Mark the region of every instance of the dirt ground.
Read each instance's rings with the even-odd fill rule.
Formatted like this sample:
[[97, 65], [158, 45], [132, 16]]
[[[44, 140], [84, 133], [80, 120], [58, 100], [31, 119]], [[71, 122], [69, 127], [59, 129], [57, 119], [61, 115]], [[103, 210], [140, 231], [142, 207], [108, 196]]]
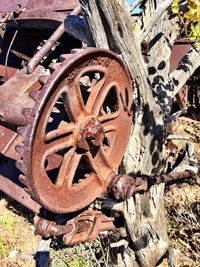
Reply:
[[[199, 257], [200, 246], [200, 178], [197, 178], [166, 191], [165, 199], [166, 207], [166, 213], [168, 230], [171, 244], [174, 248], [174, 252], [178, 267], [193, 267], [200, 266], [200, 255]], [[0, 266], [5, 267], [25, 266], [28, 267], [35, 266], [34, 257], [36, 253], [40, 239], [39, 237], [34, 235], [33, 214], [31, 214], [24, 208], [17, 204], [13, 200], [6, 198], [2, 193], [0, 196]], [[178, 118], [173, 127], [176, 135], [186, 136], [190, 142], [194, 144], [197, 157], [200, 161], [200, 123], [187, 118]], [[77, 261], [70, 265], [65, 263], [68, 256], [66, 250], [62, 250], [58, 245], [56, 249], [51, 247], [51, 257], [55, 259], [56, 263], [50, 266], [74, 266], [78, 267], [95, 266], [95, 264], [90, 265], [80, 261]], [[187, 141], [180, 140], [175, 142], [181, 150]], [[84, 249], [81, 250], [85, 258], [91, 256], [93, 252], [90, 246], [89, 249], [90, 253], [85, 253]], [[81, 245], [78, 250], [76, 246], [72, 251], [72, 253], [79, 253]], [[98, 262], [96, 266], [100, 266]]]

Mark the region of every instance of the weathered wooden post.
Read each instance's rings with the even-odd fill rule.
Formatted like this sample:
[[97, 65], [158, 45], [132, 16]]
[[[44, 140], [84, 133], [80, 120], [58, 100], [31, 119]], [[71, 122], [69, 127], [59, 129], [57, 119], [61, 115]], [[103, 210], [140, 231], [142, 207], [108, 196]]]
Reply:
[[[125, 173], [149, 175], [153, 173], [159, 173], [164, 170], [165, 165], [164, 136], [164, 119], [169, 114], [171, 107], [172, 99], [200, 63], [197, 59], [198, 51], [192, 48], [188, 54], [189, 59], [192, 63], [187, 65], [189, 72], [180, 80], [180, 76], [183, 71], [181, 67], [169, 74], [170, 62], [171, 48], [180, 32], [180, 28], [176, 17], [170, 17], [170, 14], [166, 11], [174, 0], [157, 1], [157, 7], [154, 13], [146, 21], [141, 31], [134, 31], [134, 24], [127, 6], [126, 2], [122, 0], [113, 0], [109, 1], [101, 0], [80, 0], [81, 5], [87, 26], [92, 37], [91, 45], [112, 50], [122, 58], [128, 69], [133, 79], [133, 88], [134, 92], [133, 107], [134, 112], [133, 121], [133, 125], [129, 143], [123, 162], [123, 169]], [[127, 233], [129, 240], [129, 248], [121, 263], [122, 266], [133, 266], [152, 267], [156, 265], [162, 257], [168, 253], [169, 247], [165, 221], [164, 208], [164, 184], [152, 186], [148, 193], [140, 194], [136, 194], [131, 198], [121, 204], [122, 211], [124, 216]], [[145, 57], [142, 53], [142, 43], [146, 46]], [[150, 6], [152, 1], [147, 1]], [[145, 1], [137, 1], [138, 4]]]

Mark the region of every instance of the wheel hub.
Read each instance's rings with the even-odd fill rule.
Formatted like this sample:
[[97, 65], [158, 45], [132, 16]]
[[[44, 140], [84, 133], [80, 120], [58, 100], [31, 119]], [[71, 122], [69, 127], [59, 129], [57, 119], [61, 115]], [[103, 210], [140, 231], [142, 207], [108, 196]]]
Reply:
[[78, 134], [77, 139], [77, 146], [82, 149], [90, 151], [90, 145], [93, 144], [93, 145], [98, 147], [99, 146], [102, 144], [105, 137], [105, 130], [95, 118], [89, 118], [82, 126]]

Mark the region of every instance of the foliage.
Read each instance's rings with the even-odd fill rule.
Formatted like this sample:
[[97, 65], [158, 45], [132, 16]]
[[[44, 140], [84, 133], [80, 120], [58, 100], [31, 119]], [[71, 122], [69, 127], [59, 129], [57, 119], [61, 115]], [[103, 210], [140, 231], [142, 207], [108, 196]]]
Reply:
[[7, 256], [9, 251], [9, 247], [6, 241], [0, 237], [0, 258], [5, 257]]
[[184, 29], [184, 33], [190, 40], [195, 42], [199, 47], [200, 45], [200, 0], [175, 0], [172, 4], [172, 13], [177, 14], [179, 17]]
[[10, 231], [12, 231], [13, 227], [15, 223], [16, 222], [14, 217], [10, 216], [5, 216], [1, 215], [0, 218], [0, 226], [2, 226], [5, 230]]
[[90, 243], [87, 242], [83, 244], [79, 244], [72, 247], [64, 247], [62, 243], [56, 242], [55, 238], [53, 244], [53, 250], [51, 250], [51, 261], [49, 266], [52, 267], [93, 267], [110, 266], [109, 263], [112, 266], [116, 266], [112, 257], [113, 252], [110, 249], [109, 243], [110, 243], [109, 237], [105, 238], [98, 238], [94, 241]]
[[51, 261], [49, 265], [49, 267], [89, 267], [89, 263], [84, 261], [84, 260], [79, 257], [73, 256], [75, 257], [73, 257], [69, 260], [67, 262], [60, 258], [61, 257], [55, 256]]

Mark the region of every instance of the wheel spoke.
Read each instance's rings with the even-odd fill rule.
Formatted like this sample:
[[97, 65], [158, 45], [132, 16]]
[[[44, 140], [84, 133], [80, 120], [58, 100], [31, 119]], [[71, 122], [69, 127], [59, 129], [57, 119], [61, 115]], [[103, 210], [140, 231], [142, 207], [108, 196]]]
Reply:
[[75, 126], [71, 124], [68, 125], [64, 128], [59, 128], [50, 132], [46, 134], [45, 138], [45, 142], [48, 143], [50, 143], [54, 141], [55, 140], [57, 140], [65, 136], [68, 136], [73, 133], [73, 132], [75, 128]]
[[72, 130], [71, 132], [66, 131], [66, 130], [64, 131], [60, 129], [61, 130], [55, 130], [54, 133], [50, 134], [50, 132], [47, 136], [47, 142], [46, 139], [40, 150], [42, 155], [44, 153], [45, 157], [46, 156], [50, 154], [56, 153], [67, 148], [75, 146], [75, 141], [72, 134]]
[[77, 169], [81, 156], [82, 155], [78, 155], [75, 151], [76, 149], [77, 148], [73, 147], [64, 155], [63, 160], [57, 177], [56, 184], [57, 186], [61, 187], [64, 185], [68, 187], [69, 187], [72, 182], [75, 171]]
[[66, 110], [72, 122], [77, 122], [79, 117], [82, 115], [87, 113], [85, 107], [81, 92], [79, 83], [77, 82], [79, 81], [75, 81], [73, 85], [70, 89], [67, 86], [65, 91], [63, 94], [63, 102]]
[[[107, 79], [104, 83], [101, 90], [99, 90], [98, 94], [96, 94], [92, 100], [93, 101], [93, 105], [91, 105], [90, 110], [90, 112], [96, 116], [98, 116], [104, 103], [105, 99], [106, 99], [111, 88], [115, 86], [115, 82], [114, 84], [113, 81], [107, 78]], [[91, 98], [93, 97], [91, 94]], [[88, 108], [88, 105], [87, 106]]]
[[111, 172], [112, 171], [112, 167], [107, 160], [103, 151], [101, 147], [100, 146], [97, 153], [94, 153], [90, 151], [86, 153], [86, 157], [87, 157], [89, 161], [91, 166], [94, 170], [101, 178], [106, 179]]
[[98, 119], [103, 127], [105, 131], [105, 133], [112, 131], [117, 131], [117, 127], [120, 127], [120, 116], [119, 112], [115, 112], [115, 113], [109, 115], [105, 115], [98, 118]]
[[104, 76], [98, 81], [97, 82], [97, 83], [93, 85], [90, 89], [91, 92], [89, 97], [87, 101], [86, 108], [88, 112], [92, 113], [92, 108], [93, 110], [94, 103], [96, 100], [96, 99], [100, 97], [100, 98], [104, 96], [100, 96], [102, 95], [102, 91], [104, 93], [102, 89], [104, 87], [106, 80], [107, 76], [105, 73]]

